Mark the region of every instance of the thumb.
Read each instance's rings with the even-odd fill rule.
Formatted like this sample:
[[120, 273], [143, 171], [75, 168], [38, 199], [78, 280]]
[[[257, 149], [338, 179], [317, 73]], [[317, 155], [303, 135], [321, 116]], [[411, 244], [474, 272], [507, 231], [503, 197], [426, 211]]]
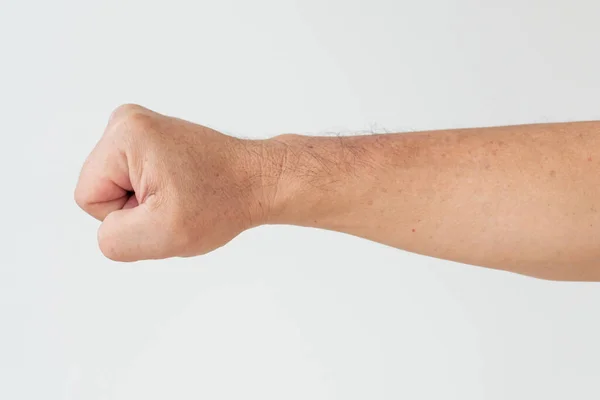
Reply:
[[169, 256], [167, 244], [170, 236], [163, 223], [157, 210], [149, 208], [146, 203], [132, 208], [126, 208], [112, 212], [106, 216], [98, 231], [98, 240], [100, 249], [106, 257], [115, 261], [122, 261], [127, 262], [140, 260], [165, 258]]

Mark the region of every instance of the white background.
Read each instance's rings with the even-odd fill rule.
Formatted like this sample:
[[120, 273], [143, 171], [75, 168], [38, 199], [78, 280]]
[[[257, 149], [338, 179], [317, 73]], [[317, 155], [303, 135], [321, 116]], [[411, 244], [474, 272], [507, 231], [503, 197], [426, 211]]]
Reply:
[[0, 247], [0, 398], [8, 400], [133, 399], [598, 399], [600, 395], [600, 285], [547, 282], [418, 256], [341, 234], [293, 227], [264, 227], [246, 232], [222, 249], [200, 258], [118, 265], [102, 257], [96, 245], [97, 223], [76, 207], [72, 194], [81, 164], [101, 134], [112, 108], [129, 101], [244, 137], [265, 137], [285, 132], [306, 133], [413, 130], [600, 118], [600, 2], [593, 0], [473, 0], [401, 1], [386, 0], [239, 1], [0, 1]]

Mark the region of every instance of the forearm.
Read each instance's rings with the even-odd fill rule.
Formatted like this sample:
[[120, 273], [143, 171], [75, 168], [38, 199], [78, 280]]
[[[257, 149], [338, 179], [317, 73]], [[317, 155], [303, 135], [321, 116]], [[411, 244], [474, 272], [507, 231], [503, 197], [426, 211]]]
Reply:
[[600, 145], [600, 122], [550, 124], [399, 134], [344, 137], [315, 137], [284, 135], [267, 141], [269, 156], [261, 167], [278, 173], [269, 175], [272, 186], [267, 223], [309, 226], [344, 232], [410, 251], [450, 260], [512, 271], [544, 278], [572, 280], [600, 280], [599, 256], [600, 220], [596, 204], [600, 194], [597, 175], [600, 158], [595, 149]]
[[74, 194], [76, 203], [89, 214], [102, 221], [98, 234], [99, 249], [108, 257], [119, 262], [205, 254], [223, 245], [246, 229], [262, 224], [292, 224], [340, 231], [426, 255], [551, 279], [600, 281], [600, 219], [596, 203], [600, 193], [597, 176], [600, 159], [600, 122], [553, 124], [399, 134], [325, 138], [287, 135], [259, 141], [236, 139], [209, 128], [158, 113], [136, 105], [122, 105], [113, 112], [104, 133], [83, 166]]

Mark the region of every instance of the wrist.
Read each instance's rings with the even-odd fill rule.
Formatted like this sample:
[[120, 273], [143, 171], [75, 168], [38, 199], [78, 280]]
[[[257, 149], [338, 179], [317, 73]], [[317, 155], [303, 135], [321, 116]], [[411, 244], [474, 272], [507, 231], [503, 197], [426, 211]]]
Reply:
[[320, 137], [286, 134], [263, 140], [250, 141], [246, 145], [245, 153], [250, 155], [252, 172], [253, 214], [254, 226], [264, 224], [286, 224], [334, 229], [344, 228], [339, 225], [345, 215], [364, 202], [368, 202], [375, 183], [371, 177], [377, 175], [374, 171], [382, 161], [372, 153], [372, 143], [378, 138], [370, 137]]
[[331, 228], [330, 222], [346, 211], [344, 196], [348, 190], [357, 191], [354, 187], [359, 175], [356, 161], [356, 154], [348, 150], [351, 138], [331, 137], [320, 137], [286, 134], [262, 141], [261, 171], [262, 175], [261, 183], [265, 201], [268, 205], [263, 224], [285, 224]]
[[263, 141], [263, 157], [261, 158], [262, 190], [265, 195], [265, 202], [269, 205], [265, 217], [265, 224], [295, 224], [292, 214], [302, 211], [294, 204], [303, 201], [302, 196], [308, 189], [304, 187], [301, 170], [305, 168], [302, 164], [303, 141], [305, 137], [292, 134], [283, 134]]
[[286, 203], [284, 193], [287, 189], [284, 179], [286, 167], [287, 149], [284, 144], [274, 138], [261, 140], [239, 140], [236, 161], [233, 166], [238, 176], [238, 185], [245, 188], [245, 201], [248, 211], [250, 222], [250, 227], [276, 223], [277, 218], [284, 203]]

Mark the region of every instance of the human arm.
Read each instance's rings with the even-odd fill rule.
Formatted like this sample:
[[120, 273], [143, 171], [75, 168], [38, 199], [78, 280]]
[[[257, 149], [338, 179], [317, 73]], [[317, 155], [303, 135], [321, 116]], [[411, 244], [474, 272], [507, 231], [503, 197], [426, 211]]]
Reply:
[[203, 254], [226, 243], [242, 231], [263, 224], [288, 224], [321, 228], [343, 232], [421, 254], [549, 279], [568, 280], [600, 280], [599, 255], [600, 219], [596, 204], [600, 191], [596, 176], [599, 164], [600, 122], [531, 125], [397, 134], [334, 137], [283, 135], [265, 140], [239, 140], [198, 125], [156, 114], [140, 107], [128, 106], [117, 110], [103, 138], [84, 166], [75, 195], [79, 206], [104, 222], [99, 231], [100, 248], [108, 257], [122, 261]]
[[561, 124], [547, 124], [334, 138], [291, 136], [276, 138], [287, 154], [279, 191], [271, 218], [272, 222], [316, 227], [348, 233], [420, 254], [549, 279], [564, 280], [600, 280], [600, 188], [598, 184], [600, 136], [600, 122], [580, 122]]

